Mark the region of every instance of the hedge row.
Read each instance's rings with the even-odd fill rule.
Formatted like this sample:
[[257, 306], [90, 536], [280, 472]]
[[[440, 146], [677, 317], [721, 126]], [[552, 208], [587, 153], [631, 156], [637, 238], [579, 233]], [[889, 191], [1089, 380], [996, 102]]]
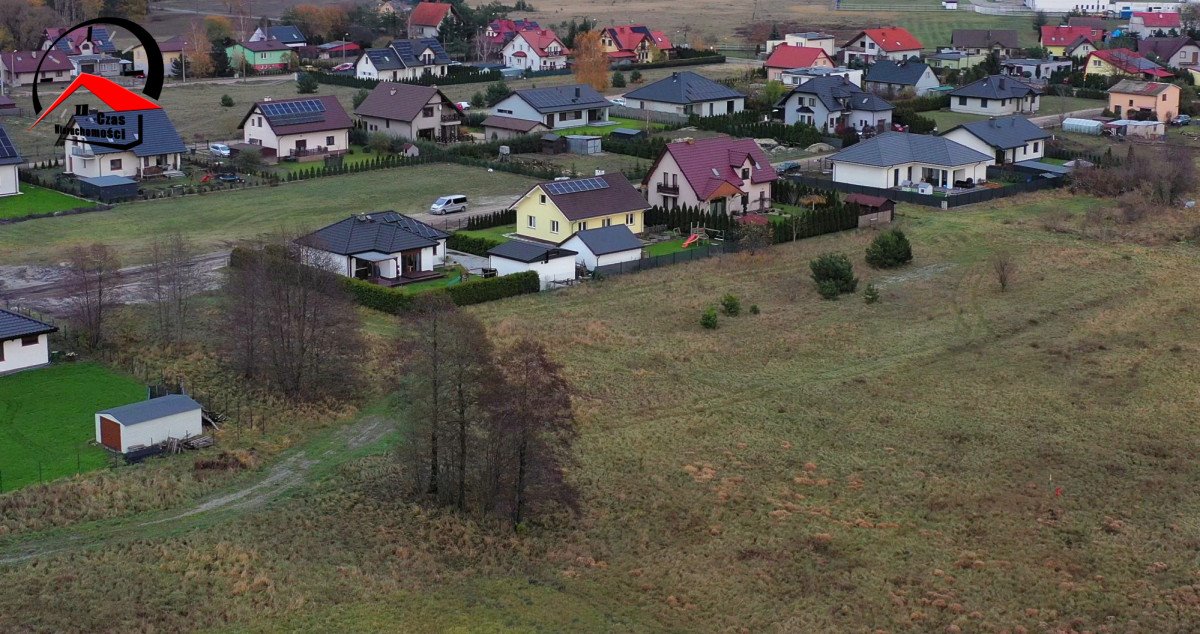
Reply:
[[466, 228], [468, 230], [478, 230], [508, 225], [516, 223], [517, 214], [515, 209], [508, 209], [475, 216], [468, 218]]
[[635, 64], [617, 65], [612, 66], [612, 70], [629, 70], [627, 71], [702, 65], [713, 64], [721, 64], [726, 62], [726, 56], [717, 54], [692, 58], [668, 60], [659, 62], [652, 62]]
[[903, 100], [894, 101], [893, 104], [896, 108], [905, 108], [915, 112], [919, 112], [936, 111], [951, 106], [951, 98], [949, 94], [943, 93], [944, 94], [930, 95]]
[[501, 244], [501, 241], [495, 240], [490, 238], [469, 236], [458, 233], [453, 233], [447, 238], [446, 247], [454, 250], [481, 256], [486, 256], [491, 249]]
[[436, 293], [444, 293], [458, 306], [477, 304], [540, 291], [541, 284], [538, 272], [526, 271], [500, 277], [486, 278], [476, 278], [458, 285], [410, 294], [394, 288], [389, 288], [352, 278], [344, 278], [344, 286], [357, 302], [366, 307], [392, 314], [400, 314], [411, 310], [417, 298]]
[[[402, 83], [421, 85], [435, 85], [440, 86], [462, 84], [502, 81], [504, 76], [499, 72], [492, 70], [483, 70], [471, 67], [457, 66], [451, 66], [445, 76], [435, 76], [428, 72], [417, 79], [404, 80]], [[379, 84], [383, 80], [358, 78], [350, 75], [345, 75], [322, 72], [309, 73], [314, 76], [318, 83], [345, 86], [370, 90]]]

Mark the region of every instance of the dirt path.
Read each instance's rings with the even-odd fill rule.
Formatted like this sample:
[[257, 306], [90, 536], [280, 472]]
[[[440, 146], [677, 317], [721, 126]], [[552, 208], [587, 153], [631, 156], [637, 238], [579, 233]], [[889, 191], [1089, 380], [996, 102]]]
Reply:
[[335, 464], [346, 457], [346, 451], [356, 450], [378, 441], [395, 428], [394, 421], [378, 416], [369, 416], [334, 432], [333, 445], [345, 450], [330, 449], [317, 453], [309, 446], [286, 456], [264, 470], [259, 479], [210, 496], [195, 503], [192, 507], [182, 511], [176, 510], [157, 519], [146, 520], [144, 516], [116, 522], [104, 522], [101, 529], [86, 525], [71, 528], [65, 533], [43, 538], [33, 537], [15, 542], [10, 548], [0, 544], [0, 565], [10, 565], [76, 548], [92, 547], [115, 541], [142, 538], [167, 526], [174, 530], [186, 529], [208, 516], [220, 514], [222, 521], [231, 521], [250, 511], [262, 508], [284, 494], [309, 482], [315, 466], [324, 463]]

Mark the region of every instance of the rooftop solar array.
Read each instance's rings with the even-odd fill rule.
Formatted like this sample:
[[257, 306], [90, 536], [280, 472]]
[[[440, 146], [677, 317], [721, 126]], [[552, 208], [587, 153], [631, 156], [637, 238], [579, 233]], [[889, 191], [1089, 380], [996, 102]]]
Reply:
[[590, 191], [608, 188], [608, 183], [604, 180], [600, 178], [588, 178], [576, 180], [549, 182], [544, 186], [547, 192], [553, 195], [560, 195]]
[[280, 102], [269, 102], [261, 104], [260, 108], [265, 116], [270, 120], [273, 125], [292, 125], [322, 121], [325, 117], [325, 106], [320, 100], [314, 99]]
[[4, 127], [0, 126], [0, 165], [16, 164], [21, 162], [21, 158], [15, 147], [9, 137]]

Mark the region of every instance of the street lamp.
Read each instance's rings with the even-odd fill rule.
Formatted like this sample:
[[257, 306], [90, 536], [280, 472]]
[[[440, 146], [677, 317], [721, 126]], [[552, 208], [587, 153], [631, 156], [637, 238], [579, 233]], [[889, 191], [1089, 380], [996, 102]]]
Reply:
[[186, 83], [186, 53], [187, 41], [184, 41], [180, 53], [180, 57], [182, 78], [182, 82]]
[[343, 59], [343, 63], [347, 62], [346, 61], [346, 55], [348, 44], [348, 32], [344, 36], [342, 43], [342, 47], [343, 53], [342, 57]]

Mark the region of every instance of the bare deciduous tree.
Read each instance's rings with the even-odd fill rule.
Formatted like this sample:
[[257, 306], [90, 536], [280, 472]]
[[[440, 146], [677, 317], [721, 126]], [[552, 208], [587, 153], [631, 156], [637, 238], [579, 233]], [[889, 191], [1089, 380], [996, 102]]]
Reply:
[[164, 237], [156, 237], [150, 246], [151, 262], [148, 269], [149, 274], [143, 287], [144, 298], [155, 307], [158, 336], [164, 342], [177, 343], [185, 337], [192, 314], [192, 297], [199, 288], [194, 261], [195, 250], [188, 240], [177, 232]]
[[114, 289], [120, 265], [115, 251], [107, 245], [96, 243], [77, 247], [69, 254], [67, 284], [70, 291], [69, 304], [71, 320], [82, 336], [81, 343], [91, 349], [97, 349], [103, 342], [105, 320], [116, 301]]
[[452, 345], [453, 334], [447, 324], [449, 316], [458, 311], [448, 297], [438, 294], [429, 294], [418, 299], [412, 318], [413, 330], [412, 337], [401, 346], [400, 363], [405, 377], [411, 417], [409, 448], [415, 491], [434, 496], [438, 495], [442, 475], [440, 469], [444, 457], [440, 452], [442, 438], [446, 432], [449, 398], [449, 367], [445, 358], [448, 350]]
[[1015, 262], [1011, 254], [1006, 251], [998, 251], [991, 258], [991, 265], [1001, 292], [1006, 292], [1016, 268]]

